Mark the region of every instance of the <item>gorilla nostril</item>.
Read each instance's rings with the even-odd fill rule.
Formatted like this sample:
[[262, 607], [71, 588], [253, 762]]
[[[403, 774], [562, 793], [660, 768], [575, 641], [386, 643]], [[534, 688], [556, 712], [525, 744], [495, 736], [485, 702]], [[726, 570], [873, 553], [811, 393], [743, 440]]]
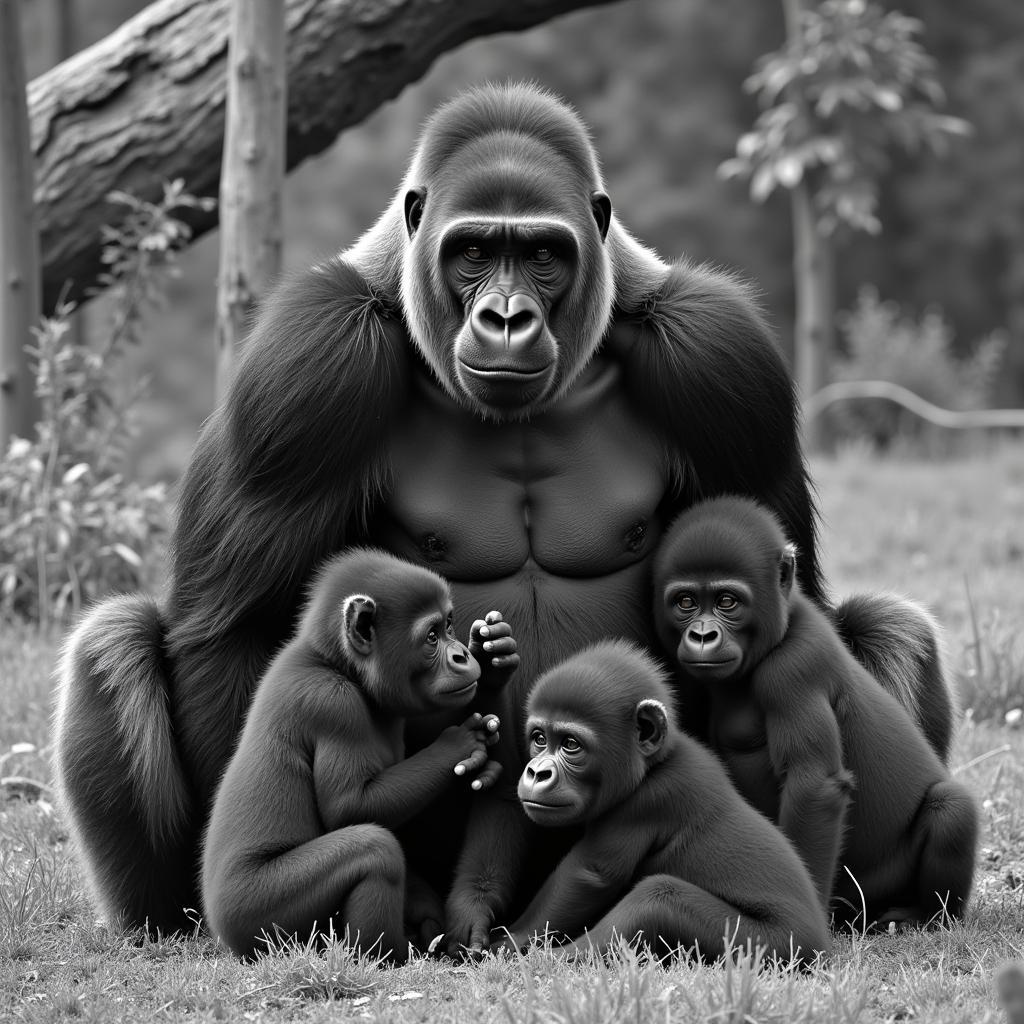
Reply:
[[484, 309], [479, 312], [479, 318], [488, 327], [504, 332], [506, 324], [506, 318], [499, 313], [490, 309]]
[[455, 664], [464, 665], [469, 663], [465, 652], [457, 652], [452, 655], [451, 659]]
[[514, 333], [522, 329], [530, 328], [535, 318], [532, 312], [524, 310], [516, 313], [507, 319], [507, 324], [510, 331]]

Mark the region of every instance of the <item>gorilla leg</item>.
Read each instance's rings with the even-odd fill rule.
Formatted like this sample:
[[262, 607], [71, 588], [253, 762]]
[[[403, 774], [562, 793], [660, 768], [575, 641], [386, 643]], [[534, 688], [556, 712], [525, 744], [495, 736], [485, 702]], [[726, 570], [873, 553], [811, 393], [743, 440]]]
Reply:
[[196, 874], [198, 840], [189, 822], [191, 799], [174, 746], [161, 653], [162, 629], [155, 604], [141, 597], [118, 597], [100, 604], [83, 620], [66, 643], [59, 664], [54, 763], [59, 803], [83, 862], [87, 880], [103, 915], [129, 926], [143, 926], [166, 933], [192, 927], [183, 909], [200, 907]]
[[750, 943], [767, 947], [770, 955], [787, 959], [794, 955], [803, 960], [812, 959], [816, 950], [828, 951], [832, 945], [818, 907], [810, 906], [805, 909], [794, 903], [785, 922], [767, 919], [755, 920], [736, 907], [697, 886], [670, 875], [652, 875], [643, 879], [586, 934], [564, 949], [570, 958], [593, 948], [604, 953], [618, 936], [629, 942], [640, 933], [656, 955], [667, 953], [679, 947], [688, 948], [696, 944], [702, 957], [716, 959], [725, 953], [727, 935], [734, 948]]
[[921, 853], [916, 876], [918, 899], [923, 923], [946, 914], [957, 919], [962, 916], [971, 891], [977, 848], [978, 820], [975, 804], [967, 790], [957, 781], [950, 779], [935, 783], [929, 791], [916, 825], [922, 836]]
[[384, 953], [390, 962], [404, 962], [408, 950], [403, 932], [403, 901], [405, 886], [405, 863], [399, 842], [389, 830], [376, 825], [354, 825], [328, 833], [263, 862], [224, 866], [204, 880], [207, 914], [212, 931], [240, 956], [250, 956], [263, 945], [261, 937], [265, 932], [280, 939], [294, 936], [303, 942], [315, 932], [349, 935], [362, 951]]
[[848, 597], [835, 608], [834, 619], [838, 631], [851, 651], [877, 681], [906, 707], [943, 763], [947, 763], [952, 742], [957, 708], [955, 696], [945, 662], [940, 626], [924, 608], [909, 600], [886, 594], [864, 594]]

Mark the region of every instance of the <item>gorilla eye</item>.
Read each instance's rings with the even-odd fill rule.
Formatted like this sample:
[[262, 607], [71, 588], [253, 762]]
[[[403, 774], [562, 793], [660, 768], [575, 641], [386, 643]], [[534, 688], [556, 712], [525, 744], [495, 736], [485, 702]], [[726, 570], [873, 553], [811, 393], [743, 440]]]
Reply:
[[554, 259], [554, 255], [550, 249], [543, 247], [535, 250], [530, 257], [533, 262], [545, 264], [550, 262]]
[[439, 641], [439, 636], [437, 628], [432, 628], [428, 633], [426, 637], [426, 643], [430, 646], [436, 646]]
[[546, 748], [546, 738], [543, 732], [536, 728], [532, 733], [530, 737], [531, 744], [540, 749]]
[[722, 593], [718, 598], [716, 602], [718, 609], [726, 611], [731, 611], [737, 607], [738, 602], [734, 595], [727, 593]]
[[476, 262], [484, 260], [486, 256], [482, 248], [474, 245], [470, 245], [463, 250], [463, 254], [468, 260]]
[[685, 612], [692, 612], [697, 608], [696, 603], [690, 595], [684, 594], [679, 597], [676, 602], [678, 608]]
[[566, 736], [562, 742], [562, 749], [566, 752], [571, 754], [579, 752], [582, 748], [582, 746], [576, 738], [571, 736]]

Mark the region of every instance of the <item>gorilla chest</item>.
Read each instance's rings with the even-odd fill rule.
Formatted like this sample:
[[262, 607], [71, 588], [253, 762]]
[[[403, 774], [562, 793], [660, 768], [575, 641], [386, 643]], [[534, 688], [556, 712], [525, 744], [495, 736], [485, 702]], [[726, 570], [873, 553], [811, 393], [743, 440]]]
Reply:
[[774, 819], [778, 817], [780, 789], [769, 754], [765, 721], [763, 713], [751, 694], [749, 685], [741, 683], [736, 685], [723, 685], [712, 689], [708, 739], [709, 744], [723, 761], [736, 787], [749, 802], [767, 816]]
[[486, 423], [433, 391], [417, 390], [414, 402], [390, 442], [392, 488], [373, 538], [395, 553], [426, 564], [456, 582], [490, 581], [525, 571], [575, 578], [605, 576], [646, 559], [661, 531], [658, 512], [669, 482], [659, 441], [629, 405], [617, 385], [617, 371], [608, 366], [548, 412], [524, 422]]

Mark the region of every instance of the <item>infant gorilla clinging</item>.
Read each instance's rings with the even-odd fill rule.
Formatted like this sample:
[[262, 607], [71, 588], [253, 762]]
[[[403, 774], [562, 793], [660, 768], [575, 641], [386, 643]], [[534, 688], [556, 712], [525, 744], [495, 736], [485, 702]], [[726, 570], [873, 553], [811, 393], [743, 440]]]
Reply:
[[426, 748], [404, 759], [404, 718], [467, 705], [480, 687], [502, 687], [520, 660], [510, 628], [496, 611], [474, 622], [468, 649], [453, 636], [451, 599], [446, 582], [432, 572], [379, 551], [360, 548], [328, 561], [315, 581], [296, 636], [273, 661], [259, 685], [239, 743], [218, 790], [205, 843], [202, 884], [206, 918], [213, 932], [238, 955], [252, 955], [265, 934], [274, 939], [348, 930], [364, 951], [380, 940], [380, 952], [399, 963], [408, 950], [402, 928], [407, 874], [402, 850], [392, 831], [441, 794], [457, 776], [479, 771], [472, 788], [482, 789], [494, 782], [500, 769], [486, 754], [497, 739], [498, 718], [473, 714], [459, 726], [448, 727]]

